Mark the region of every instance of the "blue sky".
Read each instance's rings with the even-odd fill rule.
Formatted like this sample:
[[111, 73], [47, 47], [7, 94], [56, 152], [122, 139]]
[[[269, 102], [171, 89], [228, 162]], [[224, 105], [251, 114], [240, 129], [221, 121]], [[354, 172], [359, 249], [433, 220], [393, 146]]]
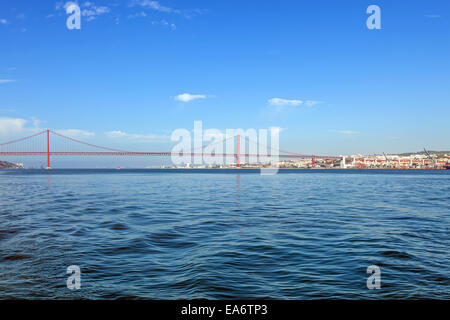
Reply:
[[[446, 0], [398, 1], [321, 0], [313, 1], [204, 1], [144, 0], [78, 1], [82, 11], [81, 30], [67, 30], [64, 2], [50, 1], [2, 0], [0, 7], [0, 141], [45, 128], [59, 130], [86, 141], [110, 146], [152, 151], [169, 150], [173, 144], [167, 138], [177, 128], [192, 129], [194, 120], [202, 120], [204, 128], [256, 128], [282, 127], [280, 147], [296, 152], [335, 155], [341, 154], [418, 151], [425, 147], [434, 150], [450, 149], [450, 2]], [[376, 3], [381, 9], [382, 30], [368, 30], [366, 7]]]

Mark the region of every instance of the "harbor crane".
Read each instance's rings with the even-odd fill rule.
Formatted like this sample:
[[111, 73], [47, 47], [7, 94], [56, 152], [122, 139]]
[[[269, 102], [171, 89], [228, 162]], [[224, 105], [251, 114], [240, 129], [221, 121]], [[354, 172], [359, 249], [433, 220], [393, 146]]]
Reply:
[[390, 166], [389, 160], [386, 154], [383, 152], [384, 157], [385, 155], [386, 162], [386, 166]]
[[436, 156], [432, 155], [424, 148], [424, 151], [426, 155], [434, 164], [435, 167], [437, 164]]

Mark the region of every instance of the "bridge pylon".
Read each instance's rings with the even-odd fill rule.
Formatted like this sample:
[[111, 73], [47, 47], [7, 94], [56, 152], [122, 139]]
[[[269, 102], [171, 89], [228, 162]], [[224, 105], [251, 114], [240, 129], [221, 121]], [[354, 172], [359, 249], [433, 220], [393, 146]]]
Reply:
[[48, 129], [46, 130], [47, 138], [47, 165], [46, 169], [48, 170], [51, 169], [50, 162], [50, 130]]
[[237, 138], [236, 149], [237, 147], [236, 154], [236, 167], [239, 168], [240, 168], [240, 136], [239, 134], [235, 137]]

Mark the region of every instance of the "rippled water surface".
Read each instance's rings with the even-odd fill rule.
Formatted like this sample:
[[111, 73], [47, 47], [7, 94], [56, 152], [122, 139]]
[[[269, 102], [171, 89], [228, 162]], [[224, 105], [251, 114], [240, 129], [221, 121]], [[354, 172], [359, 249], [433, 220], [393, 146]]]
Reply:
[[[286, 171], [274, 176], [260, 176], [258, 171], [206, 170], [96, 170], [8, 171], [2, 170], [0, 177], [0, 298], [141, 298], [164, 299], [199, 298], [266, 298], [289, 299], [342, 298], [450, 298], [450, 171], [378, 171], [316, 170]], [[376, 264], [381, 267], [381, 290], [367, 290], [367, 266]], [[81, 289], [72, 291], [66, 287], [68, 265], [79, 265], [81, 269]]]

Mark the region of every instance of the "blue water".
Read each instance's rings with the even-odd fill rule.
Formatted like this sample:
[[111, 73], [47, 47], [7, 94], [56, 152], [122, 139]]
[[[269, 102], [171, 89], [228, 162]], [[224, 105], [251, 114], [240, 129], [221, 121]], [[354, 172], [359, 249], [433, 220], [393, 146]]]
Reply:
[[[92, 299], [135, 298], [169, 299], [196, 298], [237, 298], [313, 299], [334, 298], [363, 299], [450, 298], [450, 171], [340, 170], [284, 170], [276, 176], [259, 176], [258, 171], [244, 170], [0, 170], [0, 298], [88, 298]], [[66, 288], [66, 267], [77, 264], [81, 270], [81, 289], [72, 291]], [[368, 290], [366, 268], [377, 264], [381, 269], [381, 290]]]

